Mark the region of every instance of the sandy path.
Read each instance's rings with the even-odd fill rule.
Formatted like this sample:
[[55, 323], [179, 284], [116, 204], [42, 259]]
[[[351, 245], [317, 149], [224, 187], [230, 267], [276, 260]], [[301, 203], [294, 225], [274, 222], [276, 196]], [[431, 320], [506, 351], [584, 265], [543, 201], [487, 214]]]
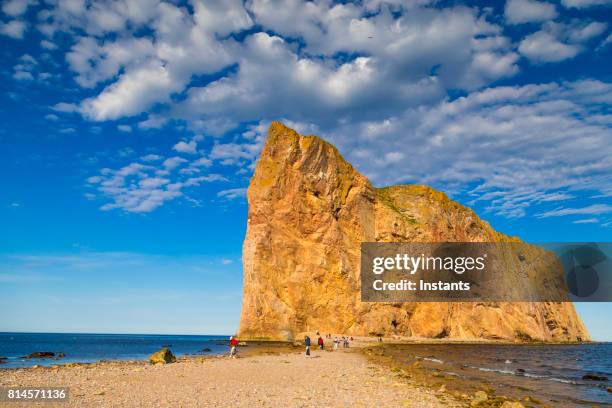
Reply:
[[[71, 397], [68, 402], [54, 404], [42, 403], [36, 405], [44, 407], [231, 407], [442, 407], [454, 405], [443, 395], [437, 395], [430, 390], [415, 387], [400, 379], [384, 368], [372, 365], [359, 352], [351, 351], [322, 352], [316, 350], [310, 359], [296, 353], [280, 355], [262, 355], [231, 359], [223, 357], [178, 362], [173, 364], [152, 366], [140, 363], [125, 364], [106, 363], [90, 366], [4, 370], [0, 371], [0, 386], [70, 386]], [[26, 406], [11, 402], [0, 405], [10, 407]]]

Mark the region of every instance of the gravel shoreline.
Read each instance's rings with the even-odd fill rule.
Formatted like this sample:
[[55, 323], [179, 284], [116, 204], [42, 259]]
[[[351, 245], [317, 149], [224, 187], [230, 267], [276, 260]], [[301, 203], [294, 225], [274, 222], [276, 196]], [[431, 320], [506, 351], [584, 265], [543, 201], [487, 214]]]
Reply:
[[153, 365], [143, 362], [103, 362], [94, 364], [0, 370], [0, 386], [19, 386], [24, 387], [61, 386], [70, 388], [70, 397], [67, 402], [53, 403], [48, 402], [0, 403], [0, 406], [82, 407], [97, 406], [140, 407], [353, 407], [452, 407], [461, 405], [448, 394], [417, 386], [383, 366], [374, 364], [358, 351], [349, 349], [332, 352], [313, 350], [311, 358], [306, 358], [302, 353], [286, 351], [280, 352], [263, 350], [247, 352], [234, 360], [224, 356], [183, 358], [175, 363], [163, 365]]

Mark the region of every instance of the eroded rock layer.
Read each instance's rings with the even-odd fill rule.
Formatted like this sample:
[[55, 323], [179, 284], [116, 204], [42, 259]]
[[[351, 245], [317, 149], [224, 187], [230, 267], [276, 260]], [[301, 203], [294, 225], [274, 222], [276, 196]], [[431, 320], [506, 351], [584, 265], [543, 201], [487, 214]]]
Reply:
[[588, 333], [571, 303], [365, 303], [360, 301], [360, 242], [498, 242], [519, 240], [495, 231], [471, 210], [449, 199], [445, 194], [425, 186], [407, 185], [378, 188], [346, 162], [335, 147], [315, 136], [302, 136], [279, 123], [273, 122], [248, 190], [249, 211], [247, 232], [243, 247], [244, 288], [239, 336], [248, 338], [291, 339], [304, 331], [316, 331], [354, 335], [393, 334], [425, 338], [572, 341], [589, 340]]

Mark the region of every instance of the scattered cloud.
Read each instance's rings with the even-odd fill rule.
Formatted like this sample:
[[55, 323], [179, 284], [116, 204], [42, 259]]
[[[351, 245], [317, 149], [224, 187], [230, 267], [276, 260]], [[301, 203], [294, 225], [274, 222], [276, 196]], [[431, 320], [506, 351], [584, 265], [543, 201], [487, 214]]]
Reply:
[[529, 35], [521, 41], [518, 49], [520, 53], [536, 63], [549, 63], [558, 62], [575, 57], [579, 53], [585, 51], [584, 43], [603, 34], [607, 27], [607, 24], [599, 22], [589, 22], [575, 21], [569, 24], [557, 23], [546, 23], [540, 31]]
[[608, 0], [561, 0], [561, 2], [565, 7], [572, 8], [576, 8], [580, 9], [585, 8], [596, 6], [608, 6], [612, 5], [612, 1]]
[[37, 1], [27, 0], [10, 0], [5, 2], [2, 6], [2, 12], [7, 15], [13, 17], [18, 17], [23, 15], [27, 10], [29, 6], [35, 4]]
[[[447, 89], [472, 90], [496, 80], [518, 73], [518, 56], [512, 49], [511, 41], [502, 34], [503, 30], [478, 9], [461, 6], [440, 9], [412, 4], [384, 6], [368, 2], [362, 4], [306, 3], [290, 3], [264, 0], [196, 3], [193, 8], [152, 0], [139, 0], [138, 6], [121, 1], [103, 6], [95, 2], [90, 8], [74, 3], [72, 9], [62, 3], [42, 14], [39, 29], [50, 38], [59, 30], [74, 35], [74, 43], [65, 57], [80, 87], [94, 90], [93, 95], [79, 103], [78, 111], [88, 120], [103, 121], [144, 114], [148, 117], [140, 122], [142, 128], [158, 127], [173, 117], [186, 120], [192, 129], [218, 135], [235, 128], [242, 122], [287, 118], [297, 122], [330, 122], [344, 116], [348, 120], [368, 116], [373, 118], [385, 110], [389, 115], [401, 107], [441, 100]], [[193, 85], [192, 77], [223, 72], [219, 79], [205, 85]], [[238, 42], [228, 35], [257, 27]], [[135, 34], [145, 25], [151, 32], [149, 36]], [[344, 61], [337, 59], [338, 54], [357, 55]], [[155, 107], [156, 114], [145, 113]], [[171, 98], [182, 93], [186, 98]]]
[[576, 56], [580, 51], [580, 47], [577, 45], [566, 44], [559, 41], [553, 34], [544, 31], [540, 31], [527, 37], [520, 43], [519, 50], [523, 55], [536, 62], [559, 62]]
[[141, 159], [146, 162], [155, 161], [161, 160], [162, 158], [161, 156], [154, 154], [150, 154], [143, 156]]
[[26, 30], [27, 30], [27, 26], [24, 21], [18, 20], [11, 20], [8, 22], [0, 22], [0, 34], [17, 39], [22, 39]]
[[184, 163], [188, 162], [189, 161], [181, 157], [176, 156], [174, 157], [168, 158], [163, 161], [163, 166], [167, 169], [171, 170], [174, 169]]
[[230, 200], [234, 200], [234, 199], [246, 197], [246, 193], [247, 189], [245, 188], [232, 188], [234, 189], [230, 189], [219, 191], [217, 194], [218, 197]]
[[530, 0], [507, 0], [505, 7], [505, 19], [511, 24], [521, 24], [525, 23], [546, 21], [551, 20], [557, 17], [557, 13], [555, 5], [544, 1]]
[[213, 173], [195, 176], [178, 170], [190, 161], [176, 156], [165, 159], [159, 155], [149, 154], [134, 162], [115, 170], [108, 168], [102, 169], [99, 175], [89, 177], [86, 181], [88, 186], [98, 193], [97, 197], [111, 201], [104, 204], [99, 208], [105, 211], [119, 209], [127, 212], [142, 213], [151, 212], [165, 203], [181, 197], [190, 200], [187, 190], [205, 183], [226, 181], [225, 177]]
[[49, 50], [55, 50], [59, 47], [56, 44], [51, 41], [44, 39], [40, 43], [42, 48]]
[[[595, 80], [526, 84], [522, 69], [534, 69], [520, 59], [527, 59], [534, 65], [569, 61], [597, 45], [605, 47], [608, 22], [566, 10], [610, 3], [603, 0], [564, 0], [560, 3], [530, 0], [506, 0], [503, 16], [495, 15], [491, 8], [426, 1], [315, 2], [268, 0], [196, 2], [192, 5], [154, 0], [117, 1], [111, 2], [55, 2], [37, 13], [37, 24], [28, 29], [40, 31], [42, 55], [24, 56], [13, 67], [14, 80], [29, 81], [50, 78], [42, 67], [50, 56], [61, 57], [76, 86], [47, 116], [47, 120], [68, 120], [59, 113], [71, 113], [91, 122], [113, 121], [121, 133], [175, 128], [180, 134], [166, 149], [138, 151], [140, 157], [114, 155], [112, 168], [101, 168], [95, 194], [108, 200], [104, 209], [146, 212], [181, 197], [189, 202], [188, 187], [222, 178], [210, 169], [236, 175], [235, 185], [242, 185], [262, 147], [268, 123], [279, 119], [303, 133], [317, 133], [335, 142], [352, 162], [377, 183], [416, 182], [433, 184], [486, 206], [487, 211], [509, 217], [522, 217], [535, 206], [571, 200], [588, 190], [589, 194], [610, 195], [606, 155], [610, 156], [610, 84]], [[21, 21], [31, 1], [13, 0], [2, 4], [7, 11], [0, 30]], [[244, 195], [244, 188], [222, 190], [217, 197], [230, 200]], [[88, 127], [65, 123], [60, 132], [70, 132]], [[501, 87], [519, 74], [521, 85]], [[28, 28], [25, 23], [12, 33], [19, 38]], [[509, 25], [539, 23], [520, 27], [523, 39]]]
[[192, 140], [188, 142], [182, 141], [179, 142], [173, 146], [173, 150], [177, 151], [177, 152], [189, 154], [193, 154], [197, 153], [197, 142], [194, 140]]
[[539, 218], [558, 217], [562, 216], [575, 215], [596, 215], [603, 214], [612, 213], [612, 205], [602, 204], [593, 204], [588, 206], [579, 208], [560, 208], [535, 215]]
[[62, 102], [52, 105], [51, 109], [58, 112], [67, 113], [71, 113], [78, 112], [78, 106], [74, 104]]
[[23, 54], [19, 59], [17, 64], [13, 67], [13, 78], [20, 81], [27, 80], [34, 80], [35, 78], [38, 63], [32, 56], [28, 54]]
[[612, 171], [610, 139], [612, 135], [610, 115], [601, 114], [612, 108], [612, 84], [594, 81], [575, 82], [489, 88], [452, 101], [445, 101], [432, 108], [409, 109], [401, 114], [376, 121], [346, 124], [320, 133], [337, 145], [350, 162], [379, 185], [416, 182], [442, 187], [453, 194], [472, 198], [472, 203], [486, 204], [485, 210], [506, 217], [523, 217], [531, 206], [569, 200], [585, 191], [610, 192], [610, 175]]
[[588, 218], [586, 219], [582, 219], [574, 221], [572, 222], [575, 224], [586, 224], [599, 223], [599, 219], [595, 218]]

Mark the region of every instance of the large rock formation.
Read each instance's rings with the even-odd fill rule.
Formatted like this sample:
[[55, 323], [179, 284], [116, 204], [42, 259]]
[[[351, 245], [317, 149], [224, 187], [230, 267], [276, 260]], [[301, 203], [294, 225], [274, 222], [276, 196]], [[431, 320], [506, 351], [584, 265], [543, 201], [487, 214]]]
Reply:
[[430, 338], [571, 341], [587, 340], [589, 335], [571, 303], [365, 303], [360, 300], [360, 242], [464, 242], [519, 241], [495, 231], [471, 210], [449, 199], [445, 194], [425, 186], [407, 185], [377, 188], [345, 161], [335, 147], [315, 136], [302, 136], [279, 123], [273, 122], [248, 190], [248, 226], [243, 248], [244, 289], [239, 336], [248, 338], [291, 339], [306, 331], [315, 331], [363, 335], [381, 333]]

